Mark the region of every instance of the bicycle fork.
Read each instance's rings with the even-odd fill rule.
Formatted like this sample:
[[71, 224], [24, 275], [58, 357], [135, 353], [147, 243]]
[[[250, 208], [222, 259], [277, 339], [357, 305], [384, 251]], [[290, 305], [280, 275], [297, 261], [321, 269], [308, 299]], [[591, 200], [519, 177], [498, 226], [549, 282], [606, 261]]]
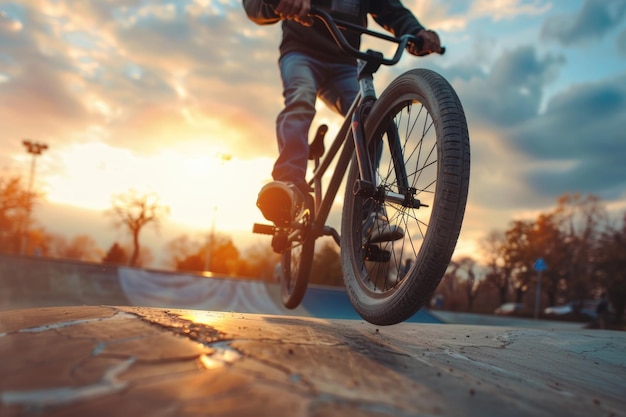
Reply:
[[[410, 187], [404, 161], [403, 148], [396, 127], [391, 120], [386, 132], [391, 156], [397, 181], [398, 193], [377, 186], [375, 168], [379, 163], [382, 156], [382, 143], [373, 142], [368, 146], [365, 133], [365, 121], [377, 99], [373, 81], [373, 75], [380, 65], [375, 59], [373, 62], [359, 61], [359, 83], [362, 100], [352, 117], [352, 131], [360, 177], [353, 185], [353, 193], [361, 197], [373, 199], [376, 203], [381, 204], [386, 201], [400, 205], [406, 208], [416, 208], [425, 207], [415, 196], [417, 191], [414, 187]], [[380, 53], [374, 51], [367, 51], [368, 54], [376, 55]]]
[[[371, 159], [366, 145], [364, 123], [376, 99], [376, 94], [373, 82], [373, 73], [378, 69], [380, 65], [371, 64], [367, 61], [359, 60], [358, 78], [361, 98], [361, 102], [353, 114], [351, 122], [351, 126], [360, 177], [353, 185], [353, 191], [355, 195], [366, 197], [373, 197], [376, 193], [375, 174]], [[374, 54], [373, 50], [367, 53]]]

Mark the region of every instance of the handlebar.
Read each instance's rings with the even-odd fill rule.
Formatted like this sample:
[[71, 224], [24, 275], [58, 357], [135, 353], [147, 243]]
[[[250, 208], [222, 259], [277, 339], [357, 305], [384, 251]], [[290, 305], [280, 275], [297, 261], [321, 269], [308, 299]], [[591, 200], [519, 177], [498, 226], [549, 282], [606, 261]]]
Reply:
[[[327, 12], [313, 5], [309, 12], [310, 15], [322, 21], [329, 31], [335, 42], [342, 51], [358, 59], [363, 60], [375, 65], [386, 65], [391, 66], [398, 63], [408, 43], [413, 41], [420, 50], [423, 43], [423, 38], [412, 35], [404, 35], [399, 38], [382, 33], [370, 30], [364, 27], [349, 22], [334, 18]], [[365, 52], [353, 47], [347, 40], [340, 29], [344, 29], [362, 34], [370, 36], [397, 44], [396, 50], [391, 58], [384, 57], [382, 53], [369, 50]], [[276, 7], [281, 0], [263, 0], [267, 4]], [[438, 53], [443, 55], [446, 47], [442, 47]]]
[[[338, 46], [343, 51], [358, 59], [382, 65], [394, 65], [398, 63], [409, 41], [413, 40], [415, 37], [411, 35], [404, 35], [398, 38], [378, 32], [372, 31], [364, 27], [348, 22], [333, 18], [327, 12], [316, 7], [312, 7], [310, 11], [311, 15], [321, 20], [325, 25]], [[396, 50], [392, 58], [386, 58], [380, 53], [376, 53], [372, 51], [364, 52], [352, 46], [345, 37], [339, 28], [342, 28], [398, 44]]]

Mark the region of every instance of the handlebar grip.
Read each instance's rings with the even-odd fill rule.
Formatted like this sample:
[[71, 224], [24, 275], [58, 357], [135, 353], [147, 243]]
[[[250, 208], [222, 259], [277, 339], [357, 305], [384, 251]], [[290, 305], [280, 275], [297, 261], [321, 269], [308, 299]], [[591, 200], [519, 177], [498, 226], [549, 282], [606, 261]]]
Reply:
[[[415, 46], [416, 50], [420, 51], [423, 47], [424, 39], [419, 36], [413, 36], [411, 40], [411, 41]], [[434, 51], [434, 53], [437, 53], [441, 55], [445, 54], [446, 48], [447, 47], [441, 46], [439, 50], [440, 51]], [[424, 56], [428, 55], [428, 53], [423, 53], [418, 56]]]

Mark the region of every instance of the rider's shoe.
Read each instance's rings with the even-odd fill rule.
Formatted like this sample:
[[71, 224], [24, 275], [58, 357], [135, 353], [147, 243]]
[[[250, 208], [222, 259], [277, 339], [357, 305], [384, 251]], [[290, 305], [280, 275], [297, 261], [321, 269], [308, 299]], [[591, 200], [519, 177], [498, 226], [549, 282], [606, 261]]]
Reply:
[[279, 226], [283, 226], [288, 225], [291, 221], [296, 219], [304, 204], [304, 195], [300, 189], [293, 184], [288, 182], [278, 181], [272, 181], [264, 186], [259, 193], [257, 201], [257, 205], [265, 218]]
[[383, 213], [375, 211], [371, 213], [363, 223], [363, 243], [370, 243], [370, 244], [393, 241], [401, 239], [404, 237], [404, 231], [400, 226], [390, 224], [388, 218]]

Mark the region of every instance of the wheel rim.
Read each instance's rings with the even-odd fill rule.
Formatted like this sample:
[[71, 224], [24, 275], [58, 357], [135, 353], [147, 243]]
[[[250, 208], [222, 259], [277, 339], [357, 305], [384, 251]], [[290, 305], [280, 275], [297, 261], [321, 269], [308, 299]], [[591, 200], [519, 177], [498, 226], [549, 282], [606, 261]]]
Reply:
[[[405, 277], [419, 262], [417, 261], [431, 226], [431, 215], [437, 188], [439, 161], [436, 133], [433, 120], [426, 108], [420, 102], [408, 101], [397, 104], [388, 114], [394, 116], [376, 126], [372, 137], [375, 143], [382, 143], [382, 150], [379, 154], [380, 162], [376, 171], [377, 186], [382, 190], [405, 195], [407, 186], [415, 190], [413, 197], [428, 207], [412, 208], [400, 203], [384, 199], [382, 204], [390, 225], [402, 228], [405, 235], [399, 240], [375, 244], [363, 244], [360, 220], [356, 218], [353, 225], [355, 232], [353, 246], [357, 254], [356, 259], [361, 261], [357, 269], [361, 270], [359, 284], [373, 298], [384, 298], [401, 287]], [[393, 123], [398, 133], [408, 184], [398, 181], [399, 173], [395, 166], [389, 142], [390, 135], [385, 131], [389, 123]], [[374, 262], [366, 260], [374, 248], [389, 253], [389, 262]], [[355, 209], [357, 213], [364, 204], [372, 204], [361, 198], [355, 198]]]

